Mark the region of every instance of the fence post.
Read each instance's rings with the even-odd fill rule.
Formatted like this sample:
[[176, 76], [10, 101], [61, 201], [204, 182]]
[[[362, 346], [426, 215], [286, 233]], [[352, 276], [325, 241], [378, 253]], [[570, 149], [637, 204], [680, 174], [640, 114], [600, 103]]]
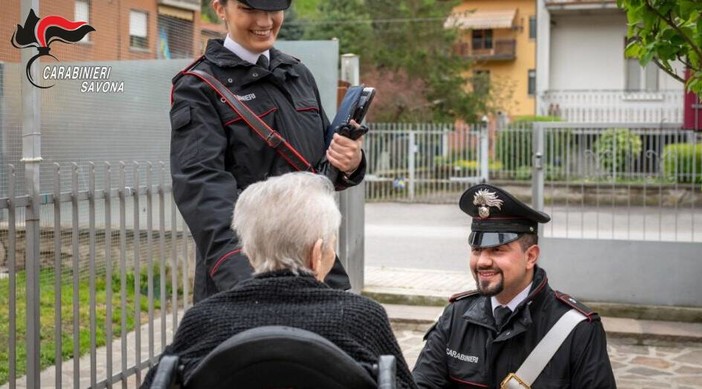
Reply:
[[480, 146], [480, 174], [482, 182], [487, 182], [489, 179], [489, 148], [488, 125], [488, 120], [487, 116], [482, 117], [482, 122], [479, 134]]
[[[31, 85], [27, 78], [23, 78], [21, 86], [22, 98], [22, 161], [25, 165], [25, 178], [27, 191], [30, 201], [26, 211], [26, 257], [25, 261], [26, 279], [26, 346], [27, 366], [26, 387], [31, 388], [40, 388], [40, 323], [39, 300], [40, 287], [39, 282], [40, 261], [39, 257], [40, 245], [40, 176], [41, 150], [41, 134], [39, 89]], [[20, 10], [20, 20], [24, 20], [32, 9], [39, 15], [39, 0], [22, 0]], [[29, 50], [21, 50], [21, 62], [26, 67], [34, 53]], [[35, 80], [38, 74], [37, 64], [29, 70]]]
[[[532, 205], [536, 210], [544, 210], [544, 172], [543, 168], [544, 152], [544, 128], [542, 123], [538, 122], [533, 122], [533, 151], [532, 158], [533, 156], [532, 177]], [[538, 233], [543, 234], [542, 229]]]
[[[364, 285], [364, 232], [365, 216], [364, 212], [365, 198], [365, 181], [360, 184], [339, 192], [339, 206], [342, 217], [342, 221], [339, 231], [339, 257], [346, 270], [350, 280], [352, 290], [360, 293]], [[341, 79], [355, 85], [359, 85], [359, 56], [352, 54], [343, 54], [341, 58]], [[366, 162], [370, 163], [367, 156]]]
[[409, 132], [408, 151], [408, 190], [409, 200], [413, 201], [415, 196], [416, 174], [415, 169], [416, 163], [416, 154], [417, 150], [416, 141], [416, 133], [414, 128], [410, 128]]

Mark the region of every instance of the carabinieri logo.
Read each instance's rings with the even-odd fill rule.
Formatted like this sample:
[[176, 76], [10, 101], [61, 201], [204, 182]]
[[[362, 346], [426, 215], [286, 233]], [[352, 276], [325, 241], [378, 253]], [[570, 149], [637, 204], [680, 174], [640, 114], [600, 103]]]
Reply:
[[38, 59], [43, 56], [48, 56], [58, 60], [57, 58], [50, 53], [50, 44], [55, 41], [60, 41], [68, 43], [74, 43], [79, 41], [95, 29], [84, 21], [71, 21], [59, 16], [49, 16], [39, 19], [32, 8], [23, 26], [17, 25], [17, 28], [12, 37], [11, 42], [13, 46], [19, 49], [34, 47], [38, 48], [38, 54], [32, 57], [28, 62], [26, 68], [26, 74], [30, 83], [36, 87], [44, 89], [52, 87], [54, 85], [44, 86], [36, 84], [32, 78], [31, 73], [31, 65]]

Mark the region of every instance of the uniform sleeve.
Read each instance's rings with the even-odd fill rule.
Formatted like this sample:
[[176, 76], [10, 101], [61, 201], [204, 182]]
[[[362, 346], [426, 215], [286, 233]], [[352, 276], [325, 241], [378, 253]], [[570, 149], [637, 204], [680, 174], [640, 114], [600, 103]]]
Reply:
[[596, 320], [591, 322], [585, 322], [579, 323], [574, 332], [571, 361], [571, 368], [572, 372], [570, 388], [594, 389], [605, 389], [616, 388], [615, 380], [607, 350], [606, 335], [603, 327], [601, 321]]
[[233, 175], [225, 169], [225, 159], [227, 144], [226, 134], [214, 104], [214, 92], [206, 90], [207, 86], [193, 77], [183, 76], [176, 84], [173, 95], [173, 103], [170, 114], [172, 131], [170, 156], [174, 198], [178, 207], [192, 234], [208, 274], [214, 281], [218, 291], [230, 289], [236, 282], [250, 277], [252, 269], [246, 257], [237, 250], [238, 239], [230, 227], [232, 215], [239, 188]]
[[444, 311], [439, 319], [429, 330], [425, 336], [426, 343], [419, 356], [412, 372], [416, 383], [419, 388], [446, 388], [451, 387], [451, 382], [449, 381], [446, 357], [446, 347], [450, 329], [450, 325], [453, 314], [453, 305], [449, 305]]

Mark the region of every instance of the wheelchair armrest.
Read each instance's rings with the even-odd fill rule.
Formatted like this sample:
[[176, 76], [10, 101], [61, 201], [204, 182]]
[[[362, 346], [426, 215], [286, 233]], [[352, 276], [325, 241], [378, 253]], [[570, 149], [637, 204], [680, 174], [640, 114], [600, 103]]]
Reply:
[[179, 357], [172, 355], [164, 355], [159, 362], [158, 367], [150, 388], [153, 389], [169, 389], [178, 388], [175, 384], [177, 376]]
[[395, 356], [391, 355], [381, 355], [379, 359], [378, 364], [377, 381], [379, 389], [396, 389], [396, 361]]

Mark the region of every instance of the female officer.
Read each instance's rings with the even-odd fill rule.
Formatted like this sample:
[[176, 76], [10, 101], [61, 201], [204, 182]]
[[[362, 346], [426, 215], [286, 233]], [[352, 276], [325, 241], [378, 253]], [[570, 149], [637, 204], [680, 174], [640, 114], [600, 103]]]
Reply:
[[[327, 148], [324, 134], [330, 123], [323, 110], [317, 85], [311, 73], [301, 61], [274, 48], [276, 38], [291, 0], [214, 0], [212, 6], [226, 25], [228, 33], [225, 39], [210, 40], [203, 56], [178, 74], [173, 81], [171, 116], [172, 135], [171, 144], [171, 170], [175, 200], [194, 238], [197, 248], [194, 293], [195, 302], [220, 291], [229, 289], [238, 282], [250, 277], [252, 270], [248, 260], [237, 247], [239, 240], [230, 228], [232, 211], [239, 193], [252, 183], [295, 170], [292, 166], [251, 129], [248, 124], [221, 99], [212, 86], [189, 73], [198, 69], [213, 76], [271, 128], [277, 131], [307, 161], [319, 172], [327, 171], [330, 165], [342, 172], [333, 184], [340, 190], [360, 183], [366, 173], [361, 139], [355, 141], [335, 134]], [[337, 258], [331, 273], [324, 281], [332, 287], [343, 289], [351, 288], [347, 275]]]

